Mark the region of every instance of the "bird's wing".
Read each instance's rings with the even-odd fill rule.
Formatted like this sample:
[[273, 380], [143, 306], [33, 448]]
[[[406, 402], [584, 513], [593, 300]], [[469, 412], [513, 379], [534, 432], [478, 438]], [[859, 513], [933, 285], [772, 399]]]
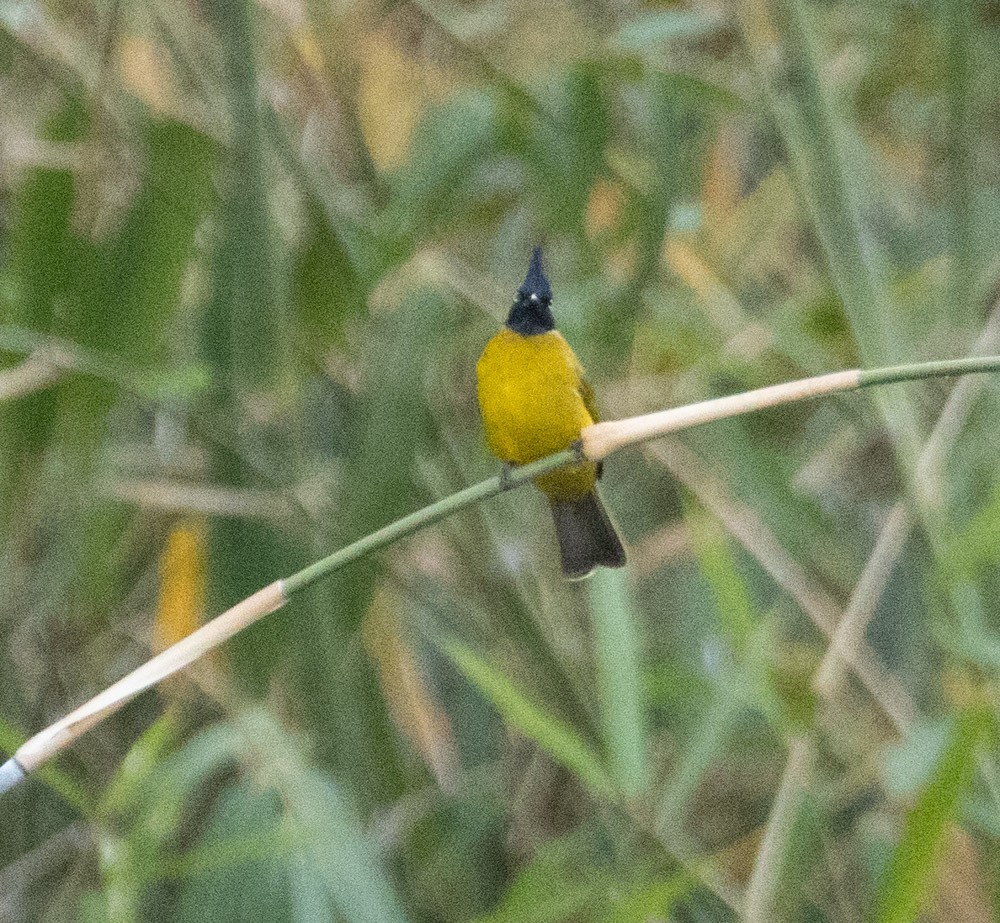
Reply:
[[585, 378], [584, 369], [578, 358], [566, 341], [560, 335], [560, 339], [568, 361], [570, 365], [575, 372], [577, 380], [577, 390], [583, 402], [585, 407], [593, 422], [598, 422], [600, 418], [593, 390]]
[[596, 406], [596, 402], [593, 390], [585, 378], [581, 375], [579, 381], [578, 390], [589, 414], [594, 422], [599, 422], [600, 416]]
[[[579, 384], [578, 389], [585, 406], [593, 422], [599, 422], [600, 418], [596, 405], [596, 402], [593, 390], [581, 373], [579, 380]], [[599, 480], [603, 476], [603, 460], [596, 463], [596, 475]]]

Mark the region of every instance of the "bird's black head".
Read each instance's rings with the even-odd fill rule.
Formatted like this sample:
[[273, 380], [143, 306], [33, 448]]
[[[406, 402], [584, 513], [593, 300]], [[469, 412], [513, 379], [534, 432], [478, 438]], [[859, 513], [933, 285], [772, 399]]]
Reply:
[[525, 279], [518, 291], [517, 297], [507, 318], [506, 327], [523, 336], [530, 336], [545, 333], [554, 329], [555, 323], [550, 307], [552, 299], [551, 287], [542, 267], [541, 247], [534, 247], [529, 268]]

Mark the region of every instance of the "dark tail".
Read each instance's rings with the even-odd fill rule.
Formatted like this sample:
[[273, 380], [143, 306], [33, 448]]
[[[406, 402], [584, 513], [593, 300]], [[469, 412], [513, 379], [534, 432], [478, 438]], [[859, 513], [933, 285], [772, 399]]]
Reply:
[[550, 500], [561, 556], [563, 574], [570, 579], [581, 579], [589, 575], [597, 566], [620, 567], [626, 563], [626, 554], [616, 531], [595, 489], [577, 501]]

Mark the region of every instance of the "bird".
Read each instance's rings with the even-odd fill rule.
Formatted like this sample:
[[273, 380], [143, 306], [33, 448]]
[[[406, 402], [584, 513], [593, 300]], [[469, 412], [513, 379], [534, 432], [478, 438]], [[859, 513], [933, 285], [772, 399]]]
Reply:
[[[551, 307], [553, 290], [543, 268], [541, 247], [535, 247], [524, 279], [503, 328], [486, 345], [477, 363], [477, 393], [489, 451], [504, 463], [507, 476], [513, 466], [523, 465], [578, 444], [583, 429], [598, 420], [593, 391], [586, 381], [582, 365], [568, 342], [556, 329]], [[623, 567], [627, 557], [620, 538], [596, 490], [603, 465], [581, 457], [580, 461], [536, 477], [535, 484], [546, 495], [552, 512], [564, 576], [573, 580], [589, 576], [598, 566]]]

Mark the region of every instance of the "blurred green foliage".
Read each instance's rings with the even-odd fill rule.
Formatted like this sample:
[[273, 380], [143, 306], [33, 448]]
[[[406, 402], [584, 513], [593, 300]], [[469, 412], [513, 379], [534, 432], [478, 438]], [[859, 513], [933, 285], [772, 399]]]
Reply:
[[[80, 4], [0, 3], [0, 524], [0, 746], [7, 750], [144, 660], [161, 639], [401, 515], [494, 472], [477, 420], [474, 361], [506, 313], [533, 244], [544, 244], [559, 325], [588, 367], [606, 417], [623, 416], [851, 366], [1000, 352], [999, 266], [990, 229], [1000, 218], [999, 13], [993, 0], [862, 4], [805, 0], [632, 3], [246, 0]], [[563, 583], [542, 499], [527, 491], [497, 498], [317, 585], [183, 679], [129, 706], [1, 801], [0, 917], [18, 921], [523, 921], [994, 920], [999, 912], [1000, 788], [995, 728], [1000, 644], [995, 382], [926, 382], [784, 408], [714, 425], [611, 459], [602, 488], [632, 550], [629, 571]], [[180, 569], [207, 586], [208, 608], [168, 592]], [[194, 521], [195, 545], [165, 567], [167, 537]], [[850, 665], [830, 661], [829, 638], [841, 623]]]

